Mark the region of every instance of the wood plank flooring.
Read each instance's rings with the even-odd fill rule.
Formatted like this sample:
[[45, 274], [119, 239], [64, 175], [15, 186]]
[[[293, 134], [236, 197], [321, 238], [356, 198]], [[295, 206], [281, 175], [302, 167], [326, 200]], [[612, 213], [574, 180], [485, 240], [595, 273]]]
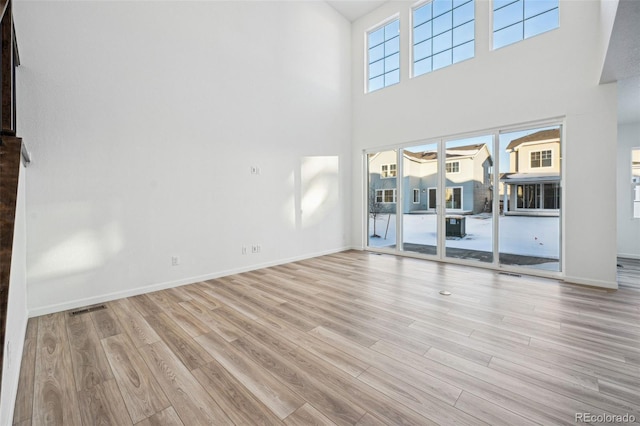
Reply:
[[[493, 271], [356, 251], [350, 251], [106, 303], [107, 309], [72, 317], [65, 312], [29, 319], [14, 420], [19, 425], [387, 425], [526, 425], [575, 424], [576, 413], [633, 416], [640, 422], [640, 261], [620, 260], [618, 292], [574, 286], [538, 278], [501, 275]], [[441, 289], [450, 290], [451, 296], [439, 295]]]

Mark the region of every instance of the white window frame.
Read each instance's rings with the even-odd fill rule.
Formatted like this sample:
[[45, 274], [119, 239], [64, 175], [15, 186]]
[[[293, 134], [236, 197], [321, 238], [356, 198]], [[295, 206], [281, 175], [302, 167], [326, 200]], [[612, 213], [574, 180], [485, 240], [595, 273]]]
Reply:
[[[370, 93], [375, 92], [391, 86], [400, 83], [401, 79], [400, 70], [402, 66], [401, 59], [401, 53], [402, 47], [400, 43], [400, 27], [401, 23], [399, 14], [396, 14], [383, 21], [367, 30], [364, 35], [365, 62], [364, 67], [364, 93]], [[399, 57], [398, 72], [398, 82], [387, 84], [385, 76], [395, 70], [386, 71], [383, 67], [383, 73], [375, 77], [382, 76], [383, 78], [383, 85], [376, 89], [370, 90], [370, 65], [373, 65], [370, 61], [370, 56], [369, 35], [397, 21], [399, 29], [398, 32], [399, 48], [398, 52]], [[385, 51], [381, 59], [384, 63], [385, 59], [396, 54], [396, 51], [389, 55], [388, 56]], [[382, 45], [391, 40], [391, 38], [387, 40], [383, 40]], [[381, 45], [379, 44], [373, 47]]]
[[[516, 191], [515, 211], [527, 211], [531, 212], [540, 211], [558, 211], [560, 208], [550, 208], [545, 205], [546, 194], [545, 193], [545, 184], [552, 184], [557, 185], [556, 188], [560, 190], [560, 182], [541, 182], [536, 183], [521, 183], [515, 184], [514, 190]], [[539, 207], [520, 207], [518, 204], [518, 191], [519, 187], [522, 187], [523, 197], [524, 195], [524, 186], [535, 187], [536, 194], [538, 194], [539, 200]], [[558, 204], [562, 203], [561, 202], [561, 194], [558, 198]]]
[[[464, 210], [464, 188], [461, 186], [446, 186], [445, 189], [445, 196], [444, 201], [446, 210], [449, 211], [460, 211]], [[452, 197], [453, 198], [454, 197], [455, 193], [454, 189], [460, 189], [460, 208], [448, 207], [447, 206], [447, 191], [451, 189]], [[456, 204], [455, 203], [454, 199], [452, 199], [452, 204]]]
[[[460, 173], [460, 161], [456, 160], [454, 161], [449, 161], [445, 163], [445, 172], [448, 174], [455, 174]], [[454, 170], [454, 165], [457, 165], [457, 170]], [[450, 169], [452, 170], [447, 170]]]
[[[420, 189], [413, 188], [413, 204], [420, 204]], [[417, 193], [417, 198], [416, 196]]]
[[[397, 195], [395, 187], [394, 189], [376, 189], [376, 201], [377, 203], [386, 204], [393, 204], [397, 202]], [[392, 191], [392, 197], [393, 201], [385, 201], [386, 197], [386, 192], [388, 191]]]
[[[528, 1], [536, 1], [534, 0], [523, 0], [523, 14], [522, 19], [504, 27], [496, 30], [494, 26], [495, 16], [494, 17], [496, 11], [493, 6], [494, 1], [492, 0], [491, 5], [491, 49], [494, 50], [500, 49], [537, 36], [557, 29], [560, 27], [560, 5], [561, 1], [559, 0], [557, 7], [552, 8], [533, 16], [525, 18], [524, 14], [525, 4]], [[556, 9], [558, 10], [558, 26], [541, 32], [530, 35], [525, 37], [524, 30], [524, 26], [527, 21]], [[494, 46], [495, 33], [502, 30], [518, 24], [522, 24], [523, 30], [522, 38], [516, 40], [498, 47]], [[498, 9], [499, 10], [503, 7], [507, 7], [512, 4], [507, 4]], [[513, 1], [515, 4], [516, 0]]]
[[[411, 65], [410, 70], [410, 74], [411, 78], [418, 77], [461, 62], [475, 58], [475, 47], [476, 39], [475, 35], [476, 27], [475, 21], [476, 7], [476, 0], [466, 0], [464, 4], [455, 5], [451, 10], [452, 14], [454, 10], [471, 3], [474, 10], [472, 19], [461, 24], [455, 25], [452, 23], [450, 31], [468, 24], [472, 22], [474, 29], [474, 35], [472, 39], [454, 46], [453, 39], [451, 48], [435, 53], [431, 50], [431, 54], [416, 61], [415, 52], [415, 46], [422, 43], [430, 43], [433, 50], [433, 39], [435, 38], [433, 33], [428, 38], [415, 44], [415, 29], [423, 25], [433, 25], [434, 17], [415, 27], [415, 11], [436, 0], [429, 0], [425, 1], [421, 1], [412, 7], [410, 13], [410, 61]], [[414, 72], [416, 63], [425, 60], [433, 61], [433, 57], [446, 52], [452, 52], [452, 63], [433, 69], [433, 62], [429, 71], [418, 73]], [[453, 49], [469, 43], [473, 44], [473, 55], [455, 62], [453, 60]], [[446, 30], [443, 34], [447, 32]]]
[[[397, 214], [395, 225], [396, 231], [396, 246], [372, 246], [367, 236], [370, 221], [364, 219], [362, 229], [363, 247], [373, 252], [392, 252], [399, 256], [436, 259], [443, 262], [470, 265], [482, 268], [517, 273], [525, 273], [530, 275], [556, 279], [565, 276], [564, 235], [565, 223], [564, 208], [560, 207], [558, 212], [559, 218], [559, 270], [546, 270], [502, 263], [499, 254], [501, 253], [500, 236], [504, 229], [498, 226], [503, 211], [500, 207], [504, 199], [506, 207], [511, 199], [511, 192], [508, 199], [502, 195], [494, 197], [492, 212], [494, 221], [493, 232], [493, 262], [489, 263], [470, 261], [460, 258], [446, 256], [445, 218], [447, 214], [463, 214], [467, 195], [473, 198], [472, 192], [465, 194], [464, 190], [467, 186], [462, 185], [461, 198], [462, 211], [446, 209], [442, 202], [443, 198], [438, 189], [447, 187], [447, 176], [443, 169], [446, 161], [446, 145], [449, 141], [493, 134], [493, 152], [497, 153], [501, 152], [501, 135], [520, 131], [530, 131], [538, 128], [559, 127], [562, 142], [565, 138], [566, 119], [561, 117], [520, 123], [471, 132], [455, 134], [445, 137], [433, 138], [382, 146], [363, 150], [364, 179], [367, 183], [371, 177], [370, 156], [379, 154], [388, 150], [395, 150], [398, 158], [398, 175], [403, 175], [402, 151], [406, 148], [424, 144], [438, 144], [438, 170], [442, 170], [438, 175], [437, 185], [424, 187], [427, 191], [426, 208], [431, 213], [438, 213], [438, 249], [435, 255], [416, 253], [402, 249], [404, 225], [403, 214]], [[494, 189], [505, 185], [500, 179], [500, 155], [494, 153], [496, 161], [491, 178]], [[566, 145], [562, 143], [558, 149], [553, 149], [554, 166], [562, 166]], [[396, 203], [406, 203], [409, 192], [403, 190], [403, 179], [399, 179]], [[369, 192], [362, 191], [363, 214], [369, 215]], [[562, 187], [565, 177], [565, 168], [560, 168], [559, 182]], [[565, 205], [566, 191], [560, 191], [560, 206]], [[436, 207], [431, 209], [432, 199]]]
[[640, 147], [632, 147], [631, 150], [631, 173], [632, 195], [632, 219], [640, 219], [640, 162], [634, 161], [634, 160], [640, 152]]
[[[395, 163], [390, 163], [388, 164], [382, 164], [381, 167], [380, 177], [383, 179], [396, 178], [397, 176], [397, 164]], [[394, 166], [392, 171], [392, 166]], [[386, 166], [386, 170], [385, 172], [385, 168]]]
[[[529, 165], [531, 169], [548, 168], [553, 166], [553, 150], [549, 149], [544, 149], [546, 150], [531, 151], [529, 157], [530, 162]], [[534, 159], [533, 158], [534, 154], [539, 154], [539, 159], [538, 159], [540, 166], [534, 166], [533, 163]], [[543, 165], [543, 160], [549, 160], [549, 165], [547, 166]], [[543, 158], [545, 153], [549, 153], [549, 158]]]

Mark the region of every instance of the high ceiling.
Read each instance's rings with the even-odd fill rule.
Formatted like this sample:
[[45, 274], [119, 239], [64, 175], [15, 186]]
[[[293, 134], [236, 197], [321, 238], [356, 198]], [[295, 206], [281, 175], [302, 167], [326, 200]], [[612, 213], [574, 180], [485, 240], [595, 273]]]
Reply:
[[[620, 0], [617, 11], [612, 35], [601, 78], [601, 84], [618, 81], [618, 118], [620, 123], [640, 121], [640, 34], [637, 23], [640, 22], [640, 0]], [[357, 20], [390, 0], [332, 0], [326, 2], [351, 22]]]
[[352, 22], [365, 15], [388, 1], [386, 0], [335, 0], [326, 2], [340, 13], [347, 19]]
[[618, 82], [618, 123], [640, 122], [640, 31], [638, 25], [640, 21], [640, 1], [634, 0], [621, 0], [618, 5], [611, 37], [601, 77], [601, 83]]

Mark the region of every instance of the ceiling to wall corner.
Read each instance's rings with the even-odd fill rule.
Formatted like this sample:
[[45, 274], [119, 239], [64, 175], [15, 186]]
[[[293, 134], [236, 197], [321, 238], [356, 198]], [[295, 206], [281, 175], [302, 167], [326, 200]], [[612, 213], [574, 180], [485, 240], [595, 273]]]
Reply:
[[352, 22], [369, 13], [388, 1], [389, 0], [334, 0], [332, 1], [327, 1], [327, 3], [340, 13], [348, 20]]
[[618, 81], [618, 122], [622, 124], [634, 122], [640, 122], [640, 28], [638, 24], [640, 20], [640, 0], [620, 0], [617, 9], [610, 41], [607, 51], [600, 82], [604, 84]]

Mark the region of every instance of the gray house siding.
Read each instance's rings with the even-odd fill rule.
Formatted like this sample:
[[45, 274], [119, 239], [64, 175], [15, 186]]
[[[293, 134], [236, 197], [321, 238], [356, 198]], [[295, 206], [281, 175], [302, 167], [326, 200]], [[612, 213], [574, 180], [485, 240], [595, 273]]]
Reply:
[[[372, 173], [369, 177], [369, 183], [370, 197], [375, 197], [376, 190], [396, 189], [396, 178], [381, 178], [379, 173]], [[380, 203], [379, 206], [379, 213], [395, 213], [397, 203]], [[397, 199], [397, 193], [396, 196]]]
[[[404, 205], [403, 212], [408, 213], [416, 211], [426, 210], [427, 206], [426, 192], [423, 193], [422, 191], [424, 187], [423, 179], [415, 176], [405, 176], [403, 182]], [[417, 188], [420, 192], [420, 199], [418, 204], [413, 204], [413, 190]]]

